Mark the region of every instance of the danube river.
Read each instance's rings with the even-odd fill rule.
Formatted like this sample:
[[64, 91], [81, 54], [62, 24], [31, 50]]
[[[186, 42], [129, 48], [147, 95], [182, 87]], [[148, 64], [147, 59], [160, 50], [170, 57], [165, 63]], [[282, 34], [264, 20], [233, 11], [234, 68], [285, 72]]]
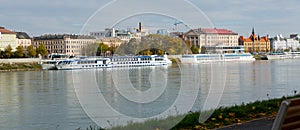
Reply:
[[193, 65], [174, 65], [166, 67], [149, 67], [108, 69], [61, 71], [34, 71], [0, 72], [0, 129], [75, 129], [80, 128], [84, 129], [90, 126], [102, 125], [106, 127], [118, 125], [124, 123], [132, 118], [136, 119], [141, 118], [146, 119], [152, 117], [179, 114], [194, 111], [209, 109], [219, 106], [225, 106], [290, 95], [300, 92], [300, 82], [299, 78], [300, 74], [300, 60], [281, 60], [265, 61], [245, 62], [241, 63], [237, 62], [233, 62]]

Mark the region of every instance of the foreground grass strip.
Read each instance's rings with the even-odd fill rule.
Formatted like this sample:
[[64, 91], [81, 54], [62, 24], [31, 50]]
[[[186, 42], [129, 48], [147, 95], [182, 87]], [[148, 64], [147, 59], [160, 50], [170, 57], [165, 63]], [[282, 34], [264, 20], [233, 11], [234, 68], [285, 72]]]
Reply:
[[233, 124], [237, 124], [252, 120], [259, 118], [267, 117], [272, 116], [276, 116], [278, 110], [282, 101], [287, 99], [292, 98], [300, 97], [300, 95], [294, 95], [296, 96], [286, 98], [286, 97], [261, 101], [257, 101], [246, 104], [237, 105], [229, 107], [221, 107], [215, 110], [209, 119], [205, 122], [200, 124], [198, 121], [200, 112], [193, 112], [186, 115], [171, 116], [165, 119], [153, 119], [146, 121], [142, 123], [130, 123], [126, 126], [122, 126], [111, 128], [114, 130], [120, 130], [118, 129], [127, 130], [167, 130], [168, 124], [171, 124], [178, 119], [182, 118], [184, 116], [184, 119], [171, 129], [176, 130], [183, 130], [196, 129], [200, 130], [205, 129], [212, 129], [219, 128]]

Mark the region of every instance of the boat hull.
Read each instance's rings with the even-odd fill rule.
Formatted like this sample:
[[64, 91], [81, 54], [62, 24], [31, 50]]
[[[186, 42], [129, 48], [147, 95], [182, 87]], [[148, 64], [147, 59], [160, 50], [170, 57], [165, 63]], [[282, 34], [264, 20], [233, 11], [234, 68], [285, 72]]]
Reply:
[[255, 61], [255, 59], [251, 54], [245, 53], [243, 54], [197, 54], [187, 55], [183, 55], [181, 59], [181, 63], [201, 63], [218, 62], [232, 62], [251, 61]]
[[40, 64], [41, 64], [42, 70], [55, 70], [56, 68], [56, 63], [59, 61], [55, 60], [42, 60]]

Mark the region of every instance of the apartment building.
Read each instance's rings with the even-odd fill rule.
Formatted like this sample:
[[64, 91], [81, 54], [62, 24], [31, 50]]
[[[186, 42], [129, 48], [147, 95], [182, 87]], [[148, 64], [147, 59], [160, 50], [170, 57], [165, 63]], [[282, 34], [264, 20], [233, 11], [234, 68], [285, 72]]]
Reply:
[[49, 54], [52, 53], [57, 53], [66, 54], [71, 56], [82, 55], [84, 54], [84, 48], [88, 45], [96, 42], [96, 38], [95, 38], [91, 36], [82, 35], [70, 34], [56, 34], [54, 35], [43, 35], [38, 37], [34, 37], [33, 40], [33, 44], [36, 48], [37, 47], [42, 44], [44, 44]]
[[16, 32], [16, 40], [17, 46], [21, 46], [24, 50], [26, 50], [28, 46], [32, 45], [32, 40], [29, 35], [25, 32]]
[[11, 46], [13, 50], [11, 51], [15, 51], [17, 46], [16, 37], [16, 33], [10, 30], [3, 28], [5, 27], [0, 27], [0, 50], [4, 51], [7, 46], [9, 45]]
[[191, 45], [194, 45], [199, 48], [203, 46], [215, 46], [219, 45], [232, 46], [238, 46], [238, 33], [236, 33], [230, 30], [225, 29], [209, 28], [200, 28], [196, 29], [192, 29], [190, 30], [184, 34], [184, 38], [185, 40], [190, 42]]

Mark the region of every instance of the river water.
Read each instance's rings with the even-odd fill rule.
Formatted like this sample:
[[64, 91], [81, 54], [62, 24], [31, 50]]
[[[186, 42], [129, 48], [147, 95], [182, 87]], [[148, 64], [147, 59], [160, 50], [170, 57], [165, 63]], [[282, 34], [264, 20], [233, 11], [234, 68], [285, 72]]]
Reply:
[[237, 104], [245, 103], [272, 98], [293, 95], [300, 92], [300, 68], [299, 70], [300, 60], [280, 60], [245, 62], [236, 62], [218, 63], [194, 65], [175, 65], [164, 67], [149, 67], [108, 69], [59, 71], [29, 71], [7, 72], [0, 72], [0, 129], [75, 129], [80, 128], [84, 129], [90, 126], [100, 125], [104, 127], [113, 126], [123, 124], [131, 120], [142, 119], [147, 119], [151, 117], [164, 117], [168, 115], [173, 115], [185, 113], [189, 111], [196, 111]]

